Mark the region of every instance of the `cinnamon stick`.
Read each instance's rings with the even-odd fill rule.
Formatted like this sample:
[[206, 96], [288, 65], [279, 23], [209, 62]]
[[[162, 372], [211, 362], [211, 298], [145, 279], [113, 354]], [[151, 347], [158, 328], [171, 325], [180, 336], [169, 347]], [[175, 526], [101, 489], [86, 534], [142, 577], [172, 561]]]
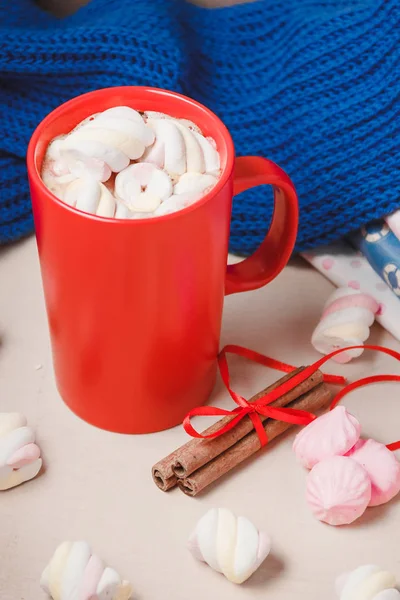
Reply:
[[[152, 471], [153, 480], [161, 490], [166, 491], [177, 485], [177, 479], [186, 477], [224, 452], [253, 430], [251, 419], [245, 418], [232, 430], [217, 438], [211, 439], [192, 439], [153, 466]], [[313, 375], [273, 402], [270, 406], [283, 407], [315, 387], [323, 381], [323, 374], [317, 370]], [[256, 401], [304, 369], [301, 367], [286, 375], [251, 398], [250, 402]], [[205, 430], [203, 434], [212, 434], [226, 424], [230, 422], [233, 416], [226, 416]], [[264, 421], [268, 418], [260, 415], [261, 419]]]
[[[212, 483], [217, 480], [245, 460], [260, 450], [260, 442], [256, 432], [254, 430], [240, 440], [230, 448], [199, 469], [190, 476], [183, 479], [178, 479], [177, 483], [179, 487], [185, 494], [193, 497], [197, 495]], [[319, 385], [290, 404], [290, 408], [314, 412], [326, 406], [329, 402], [331, 398], [331, 392], [324, 382]], [[294, 425], [287, 423], [271, 419], [267, 419], [264, 423], [264, 428], [270, 441], [280, 435]]]
[[[168, 457], [160, 461], [152, 469], [152, 475], [154, 483], [163, 491], [167, 491], [172, 488], [177, 484], [177, 477], [173, 474], [172, 470], [172, 465]], [[170, 476], [169, 473], [172, 473]]]

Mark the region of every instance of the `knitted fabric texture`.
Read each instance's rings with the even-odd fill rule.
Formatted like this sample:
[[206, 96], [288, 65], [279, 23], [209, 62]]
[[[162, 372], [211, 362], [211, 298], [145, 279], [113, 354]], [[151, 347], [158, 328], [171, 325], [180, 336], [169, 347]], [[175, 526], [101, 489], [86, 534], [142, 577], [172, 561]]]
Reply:
[[[30, 135], [40, 120], [60, 103], [89, 90], [118, 85], [148, 85], [180, 91], [203, 102], [223, 119], [233, 136], [238, 154], [263, 155], [278, 163], [292, 177], [299, 195], [301, 214], [297, 251], [328, 243], [371, 220], [393, 211], [399, 206], [400, 174], [398, 159], [400, 148], [399, 112], [400, 70], [400, 2], [395, 0], [268, 0], [211, 10], [187, 4], [182, 0], [94, 0], [71, 16], [61, 20], [46, 13], [29, 0], [0, 0], [0, 119], [2, 130], [0, 141], [0, 242], [5, 243], [21, 237], [33, 229], [24, 157]], [[271, 211], [271, 194], [263, 187], [238, 196], [234, 202], [230, 250], [244, 255], [254, 250], [263, 238]]]

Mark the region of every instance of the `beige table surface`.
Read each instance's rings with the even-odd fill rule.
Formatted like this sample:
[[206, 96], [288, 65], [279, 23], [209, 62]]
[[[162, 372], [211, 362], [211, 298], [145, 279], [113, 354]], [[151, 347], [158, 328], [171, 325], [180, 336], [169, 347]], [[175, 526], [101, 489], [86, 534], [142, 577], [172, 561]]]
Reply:
[[[55, 389], [35, 242], [31, 239], [0, 253], [0, 411], [23, 411], [36, 431], [47, 469], [39, 478], [0, 495], [0, 600], [38, 600], [46, 598], [39, 586], [40, 574], [58, 543], [66, 539], [87, 539], [95, 550], [135, 586], [135, 600], [241, 600], [245, 598], [283, 600], [317, 600], [334, 598], [333, 583], [336, 574], [364, 563], [377, 563], [395, 571], [400, 580], [400, 500], [381, 508], [372, 509], [354, 526], [338, 529], [322, 525], [312, 518], [304, 500], [305, 474], [295, 461], [291, 451], [292, 434], [225, 478], [198, 499], [189, 498], [177, 491], [165, 495], [153, 485], [150, 474], [151, 465], [187, 439], [181, 428], [146, 436], [125, 436], [100, 431], [79, 420], [64, 405]], [[242, 344], [295, 364], [309, 363], [319, 357], [310, 345], [310, 336], [331, 285], [303, 262], [294, 262], [270, 286], [255, 292], [233, 296], [226, 299], [223, 328], [223, 342]], [[210, 507], [227, 507], [250, 518], [273, 537], [273, 554], [244, 586], [235, 586], [190, 556], [184, 544], [197, 519]], [[362, 421], [365, 433], [374, 434], [378, 439], [392, 441], [400, 436], [399, 388], [394, 383], [355, 392], [345, 403]], [[233, 386], [244, 394], [254, 393], [278, 377], [264, 368], [232, 360]], [[368, 354], [347, 367], [332, 366], [331, 371], [345, 373], [350, 379], [374, 372], [400, 372], [400, 366], [387, 357]], [[399, 345], [378, 326], [374, 326], [371, 341], [400, 349]], [[222, 406], [232, 406], [220, 384], [211, 401]]]

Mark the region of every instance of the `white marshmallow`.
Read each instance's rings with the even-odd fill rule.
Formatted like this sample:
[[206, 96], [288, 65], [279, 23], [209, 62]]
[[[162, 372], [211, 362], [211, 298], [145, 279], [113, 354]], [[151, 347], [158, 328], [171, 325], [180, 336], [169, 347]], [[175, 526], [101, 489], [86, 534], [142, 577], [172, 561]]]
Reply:
[[150, 213], [156, 210], [163, 201], [170, 197], [172, 193], [172, 183], [168, 175], [163, 171], [151, 163], [141, 163], [133, 164], [117, 175], [115, 182], [115, 191], [117, 198], [130, 208], [132, 211]]
[[148, 119], [171, 119], [176, 121], [180, 123], [191, 130], [191, 131], [195, 131], [201, 134], [202, 133], [199, 127], [193, 122], [188, 119], [182, 118], [176, 118], [161, 112], [155, 111], [146, 111], [144, 114], [144, 118], [147, 122]]
[[367, 565], [358, 568], [352, 572], [339, 577], [336, 586], [337, 593], [340, 600], [400, 600], [400, 592], [395, 588], [396, 584], [396, 578], [390, 573], [382, 570], [378, 567], [374, 565]]
[[154, 212], [154, 216], [159, 216], [173, 213], [178, 211], [194, 203], [199, 199], [198, 195], [186, 193], [187, 194], [174, 194], [161, 203], [161, 204]]
[[132, 218], [134, 214], [129, 208], [129, 207], [122, 202], [117, 200], [116, 205], [115, 218], [118, 219], [130, 219]]
[[184, 173], [186, 169], [185, 141], [181, 131], [173, 121], [169, 119], [152, 119], [148, 121], [148, 125], [152, 127], [156, 135], [155, 143], [144, 156], [144, 160], [165, 169], [173, 178]]
[[226, 509], [211, 509], [199, 521], [189, 541], [189, 548], [195, 558], [206, 563], [215, 570], [224, 574], [227, 579], [234, 583], [241, 584], [254, 573], [269, 554], [271, 546], [270, 538], [263, 532], [259, 532], [251, 522], [243, 517], [237, 517], [230, 511]]
[[179, 128], [184, 140], [186, 153], [186, 172], [202, 173], [206, 170], [202, 147], [198, 138], [201, 138], [205, 141], [202, 135], [192, 131], [187, 127], [178, 121], [174, 121], [175, 125]]
[[174, 194], [203, 194], [210, 189], [215, 186], [218, 180], [214, 175], [206, 173], [207, 174], [195, 173], [187, 173], [182, 175], [178, 183], [174, 187]]
[[70, 171], [78, 177], [85, 173], [103, 182], [109, 178], [112, 172], [118, 173], [129, 165], [130, 161], [138, 159], [143, 155], [145, 148], [154, 142], [154, 133], [144, 122], [140, 114], [128, 107], [115, 107], [88, 118], [63, 139], [56, 147], [56, 152], [67, 164]]
[[217, 174], [220, 168], [220, 158], [218, 152], [193, 123], [184, 119], [177, 119], [149, 111], [147, 124], [154, 129], [156, 136], [155, 144], [145, 153], [144, 159], [155, 164], [164, 169], [175, 179], [185, 173], [200, 173], [211, 172]]
[[105, 185], [96, 180], [89, 177], [83, 177], [75, 180], [69, 184], [65, 191], [63, 200], [68, 204], [82, 211], [104, 217], [113, 217], [115, 212], [116, 207], [114, 197]]
[[112, 117], [122, 119], [126, 119], [138, 123], [142, 123], [143, 119], [139, 112], [134, 109], [130, 107], [124, 106], [118, 106], [107, 109], [102, 112], [95, 115], [95, 117], [104, 118]]
[[194, 131], [193, 134], [200, 145], [203, 153], [205, 166], [205, 171], [216, 175], [219, 174], [220, 166], [220, 157], [218, 151], [211, 145], [210, 141], [206, 138], [200, 133]]

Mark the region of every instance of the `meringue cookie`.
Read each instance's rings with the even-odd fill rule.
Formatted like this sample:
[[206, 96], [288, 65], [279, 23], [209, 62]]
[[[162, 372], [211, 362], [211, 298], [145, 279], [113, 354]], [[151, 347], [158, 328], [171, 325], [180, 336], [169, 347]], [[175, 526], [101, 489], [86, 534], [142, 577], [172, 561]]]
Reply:
[[53, 600], [100, 600], [130, 600], [132, 593], [131, 585], [126, 581], [122, 581], [117, 572], [113, 569], [106, 567], [98, 556], [92, 553], [90, 546], [84, 541], [64, 542], [58, 547], [49, 563], [43, 572], [41, 579], [41, 586]]
[[339, 600], [400, 600], [400, 592], [395, 588], [396, 582], [396, 578], [391, 573], [381, 570], [378, 566], [372, 565], [368, 565], [356, 568], [353, 572], [347, 573], [339, 577], [336, 584], [337, 593]]
[[19, 485], [35, 477], [39, 472], [42, 466], [42, 461], [40, 457], [40, 449], [35, 443], [35, 435], [31, 428], [26, 426], [27, 422], [25, 417], [18, 413], [0, 413], [0, 490], [6, 490]]
[[371, 501], [371, 482], [366, 470], [355, 461], [350, 458], [342, 456], [336, 456], [325, 460], [315, 465], [308, 475], [307, 480], [307, 490], [306, 495], [307, 501], [315, 517], [319, 520], [334, 526], [349, 524], [359, 518], [365, 511]]
[[225, 575], [228, 580], [239, 585], [247, 580], [258, 568], [270, 553], [271, 545], [269, 537], [264, 532], [259, 532], [251, 522], [243, 517], [237, 517], [230, 511], [226, 509], [210, 509], [199, 521], [189, 540], [188, 547], [194, 557], [199, 560], [205, 562], [213, 569]]
[[367, 472], [371, 480], [372, 490], [369, 506], [377, 506], [388, 502], [400, 492], [400, 463], [392, 452], [384, 445], [372, 439], [365, 440], [361, 438], [357, 443], [346, 455], [359, 463]]
[[[367, 340], [370, 334], [370, 329], [380, 308], [379, 303], [372, 297], [359, 291], [347, 288], [340, 288], [333, 293], [326, 304], [320, 321], [312, 335], [312, 343], [315, 349], [323, 354], [327, 354], [337, 349], [352, 346], [360, 346]], [[345, 363], [362, 354], [364, 349], [360, 348], [338, 354], [332, 358], [337, 362]]]
[[338, 406], [331, 411], [322, 415], [300, 431], [295, 438], [293, 445], [293, 449], [300, 464], [309, 469], [321, 461], [327, 458], [340, 455], [345, 455], [356, 443], [360, 439], [361, 428], [360, 424], [356, 418], [347, 411], [345, 407]]
[[120, 172], [115, 179], [115, 191], [117, 198], [129, 207], [132, 211], [143, 212], [152, 212], [156, 210], [162, 202], [171, 196], [172, 192], [172, 184], [171, 180], [167, 174], [153, 164], [144, 162], [132, 165]]

